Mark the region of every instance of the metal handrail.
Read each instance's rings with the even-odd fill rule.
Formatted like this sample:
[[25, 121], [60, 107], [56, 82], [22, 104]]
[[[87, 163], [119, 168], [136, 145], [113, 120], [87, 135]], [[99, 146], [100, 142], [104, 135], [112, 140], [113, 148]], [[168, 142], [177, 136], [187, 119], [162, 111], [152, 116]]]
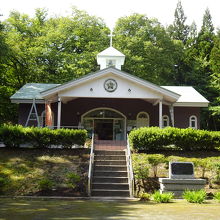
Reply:
[[88, 196], [91, 196], [91, 183], [92, 171], [94, 160], [94, 135], [93, 133], [92, 138], [91, 148], [90, 155], [89, 169], [88, 176]]
[[129, 139], [128, 134], [127, 137], [127, 161], [129, 176], [129, 186], [130, 196], [133, 197], [134, 193], [134, 180], [133, 171], [132, 162], [131, 153]]

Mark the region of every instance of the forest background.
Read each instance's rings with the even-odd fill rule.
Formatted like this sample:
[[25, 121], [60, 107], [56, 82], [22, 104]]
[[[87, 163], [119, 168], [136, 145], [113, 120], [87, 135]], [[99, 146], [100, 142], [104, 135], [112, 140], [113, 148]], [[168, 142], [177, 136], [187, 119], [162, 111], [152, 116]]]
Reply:
[[[36, 9], [34, 17], [15, 11], [11, 12], [8, 18], [0, 23], [0, 123], [17, 123], [17, 105], [10, 102], [10, 96], [26, 83], [61, 83], [78, 78], [84, 75], [98, 70], [96, 55], [109, 46], [109, 38], [110, 30], [101, 18], [90, 15], [86, 12], [73, 7], [70, 16], [57, 16], [49, 17], [46, 9]], [[194, 22], [190, 25], [185, 24], [187, 19], [180, 0], [175, 10], [173, 23], [165, 27], [156, 19], [149, 19], [147, 15], [135, 13], [118, 19], [113, 32], [113, 46], [125, 54], [126, 60], [122, 70], [159, 85], [192, 86], [211, 102], [209, 107], [202, 109], [201, 128], [211, 130], [220, 130], [220, 31], [214, 27], [209, 9], [204, 12], [202, 26], [198, 28]]]

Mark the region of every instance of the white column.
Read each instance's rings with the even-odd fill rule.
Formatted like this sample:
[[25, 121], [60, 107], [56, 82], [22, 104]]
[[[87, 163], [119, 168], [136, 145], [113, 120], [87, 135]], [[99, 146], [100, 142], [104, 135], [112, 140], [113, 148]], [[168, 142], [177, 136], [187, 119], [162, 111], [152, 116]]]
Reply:
[[172, 103], [169, 107], [170, 114], [171, 118], [172, 126], [174, 127], [175, 126], [174, 119], [174, 107]]
[[59, 130], [61, 123], [61, 107], [62, 103], [60, 98], [58, 98], [58, 107], [57, 120], [57, 127]]
[[159, 100], [159, 127], [162, 128], [162, 113], [163, 115], [162, 110], [162, 100]]

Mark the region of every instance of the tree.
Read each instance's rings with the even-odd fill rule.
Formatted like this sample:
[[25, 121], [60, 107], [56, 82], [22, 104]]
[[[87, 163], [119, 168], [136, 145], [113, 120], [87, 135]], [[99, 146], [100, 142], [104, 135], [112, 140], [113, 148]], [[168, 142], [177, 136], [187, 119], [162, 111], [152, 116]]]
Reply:
[[[46, 9], [37, 9], [33, 18], [15, 11], [11, 13], [8, 19], [4, 23], [4, 28], [3, 33], [5, 37], [5, 43], [9, 49], [7, 53], [4, 53], [4, 71], [1, 71], [0, 81], [4, 88], [0, 88], [0, 92], [3, 91], [5, 95], [5, 100], [7, 100], [7, 105], [11, 105], [9, 98], [12, 93], [28, 82], [49, 83], [62, 83], [77, 78], [97, 69], [96, 58], [96, 54], [107, 47], [108, 43], [108, 36], [109, 30], [104, 23], [102, 19], [89, 15], [85, 12], [73, 8], [71, 16], [65, 17], [54, 17], [48, 18]], [[2, 112], [7, 108], [3, 104], [3, 109], [0, 110]], [[11, 115], [11, 119], [13, 119], [12, 114]]]
[[181, 47], [178, 42], [172, 41], [169, 36], [161, 25], [157, 20], [153, 19], [148, 19], [147, 16], [140, 14], [133, 14], [133, 15], [121, 18], [117, 21], [116, 26], [114, 30], [115, 35], [114, 42], [115, 47], [121, 51], [126, 55], [126, 60], [124, 65], [123, 70], [140, 77], [146, 80], [149, 80], [160, 85], [172, 84], [173, 80], [174, 68], [176, 58], [181, 51]]
[[176, 40], [179, 40], [183, 42], [183, 44], [187, 44], [186, 43], [188, 39], [189, 29], [190, 28], [189, 26], [185, 24], [187, 18], [184, 13], [183, 7], [182, 6], [181, 1], [178, 1], [177, 6], [175, 10], [174, 16], [174, 20], [173, 24], [169, 26], [168, 31], [169, 32], [171, 37]]

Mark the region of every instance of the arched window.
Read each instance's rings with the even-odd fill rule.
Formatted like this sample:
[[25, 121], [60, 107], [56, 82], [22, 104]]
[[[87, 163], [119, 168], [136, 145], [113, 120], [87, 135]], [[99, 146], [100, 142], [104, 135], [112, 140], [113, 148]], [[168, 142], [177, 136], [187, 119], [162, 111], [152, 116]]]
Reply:
[[189, 127], [196, 129], [197, 129], [197, 117], [195, 115], [191, 115], [193, 116], [190, 116], [189, 121]]
[[149, 127], [149, 114], [145, 112], [139, 112], [137, 115], [137, 128], [144, 127]]
[[162, 121], [162, 125], [163, 129], [164, 127], [168, 127], [169, 125], [169, 117], [167, 115], [163, 115]]
[[[46, 116], [45, 110], [41, 113], [40, 120], [40, 127], [45, 127], [46, 126], [45, 122]], [[54, 114], [52, 111], [52, 128], [54, 125]]]

